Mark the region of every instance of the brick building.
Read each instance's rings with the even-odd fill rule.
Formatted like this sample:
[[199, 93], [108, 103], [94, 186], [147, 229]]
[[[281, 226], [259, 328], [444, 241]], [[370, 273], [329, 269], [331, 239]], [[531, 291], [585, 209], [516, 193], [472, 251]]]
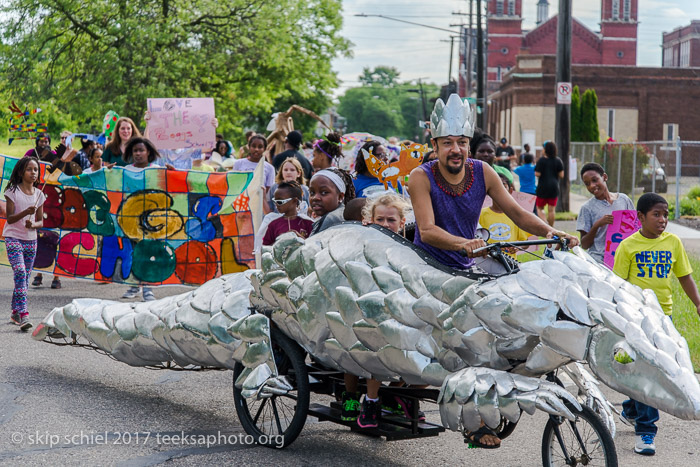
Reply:
[[[526, 32], [522, 28], [522, 0], [488, 0], [488, 7], [488, 88], [490, 93], [496, 91], [504, 75], [516, 65], [516, 56], [524, 54], [555, 54], [558, 16], [548, 17], [548, 0], [539, 0], [537, 24], [535, 29]], [[636, 66], [638, 0], [601, 0], [601, 32], [594, 32], [574, 18], [572, 32], [572, 64], [622, 65]]]
[[[590, 88], [595, 89], [598, 97], [598, 118], [601, 140], [611, 137], [619, 141], [658, 141], [672, 139], [677, 135], [686, 140], [700, 141], [700, 114], [695, 107], [700, 100], [700, 74], [696, 68], [664, 68], [588, 65], [572, 65], [572, 83], [579, 86], [581, 93]], [[499, 90], [490, 96], [488, 132], [496, 137], [506, 136], [513, 146], [520, 146], [524, 141], [540, 145], [546, 140], [553, 140], [555, 135], [555, 105], [556, 57], [552, 55], [522, 55], [517, 58], [517, 65], [504, 77]], [[692, 163], [697, 163], [698, 154], [694, 154]]]
[[679, 27], [668, 33], [663, 33], [662, 56], [662, 67], [668, 67], [684, 68], [693, 67], [700, 67], [700, 20], [692, 20], [689, 26]]

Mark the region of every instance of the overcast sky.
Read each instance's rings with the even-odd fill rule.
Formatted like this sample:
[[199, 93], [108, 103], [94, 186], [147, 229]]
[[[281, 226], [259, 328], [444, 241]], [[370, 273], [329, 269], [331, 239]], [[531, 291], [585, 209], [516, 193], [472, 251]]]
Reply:
[[[428, 81], [443, 84], [447, 83], [450, 45], [449, 40], [450, 33], [396, 22], [381, 18], [366, 18], [353, 16], [359, 13], [384, 15], [446, 29], [463, 21], [468, 23], [468, 17], [453, 15], [452, 12], [468, 12], [469, 4], [467, 0], [344, 0], [344, 36], [353, 42], [353, 58], [335, 59], [334, 66], [342, 82], [337, 94], [342, 94], [346, 88], [359, 85], [358, 77], [364, 67], [383, 65], [396, 67], [401, 73], [401, 80], [424, 78]], [[691, 19], [700, 19], [700, 0], [639, 0], [637, 65], [660, 67], [662, 33], [690, 23]], [[600, 13], [600, 0], [573, 0], [573, 16], [594, 31], [599, 31]], [[523, 0], [523, 29], [532, 29], [535, 25], [537, 0]], [[558, 0], [550, 0], [549, 16], [556, 15], [558, 8]], [[455, 44], [453, 76], [457, 73], [457, 48]]]

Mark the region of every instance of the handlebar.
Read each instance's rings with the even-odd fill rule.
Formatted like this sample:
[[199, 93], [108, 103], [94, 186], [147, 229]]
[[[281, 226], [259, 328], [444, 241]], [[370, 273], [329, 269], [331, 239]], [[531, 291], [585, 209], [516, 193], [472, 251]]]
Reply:
[[496, 242], [488, 244], [486, 246], [473, 250], [472, 253], [477, 253], [486, 250], [494, 250], [513, 247], [525, 247], [535, 245], [555, 245], [557, 244], [561, 246], [563, 251], [568, 251], [568, 239], [555, 236], [551, 239], [546, 239], [510, 242]]

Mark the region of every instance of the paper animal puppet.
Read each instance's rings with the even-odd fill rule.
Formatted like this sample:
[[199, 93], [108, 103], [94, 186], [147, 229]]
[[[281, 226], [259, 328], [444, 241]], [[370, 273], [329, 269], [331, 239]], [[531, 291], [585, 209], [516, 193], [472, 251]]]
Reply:
[[111, 140], [114, 131], [116, 127], [117, 122], [120, 117], [115, 111], [111, 110], [106, 113], [106, 114], [103, 120], [103, 130], [105, 137], [107, 141]]
[[398, 179], [404, 177], [421, 164], [423, 156], [428, 150], [428, 146], [424, 144], [412, 143], [407, 145], [401, 142], [401, 148], [399, 160], [393, 163], [387, 164], [379, 158], [372, 154], [372, 147], [369, 152], [363, 149], [362, 152], [369, 172], [383, 183], [386, 190], [390, 181], [394, 188], [398, 187]]

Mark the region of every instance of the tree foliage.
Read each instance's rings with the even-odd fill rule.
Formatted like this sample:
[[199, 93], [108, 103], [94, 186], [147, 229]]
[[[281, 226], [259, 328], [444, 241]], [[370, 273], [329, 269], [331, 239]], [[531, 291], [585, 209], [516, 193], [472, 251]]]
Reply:
[[571, 141], [574, 142], [582, 141], [581, 136], [581, 102], [580, 91], [578, 86], [574, 86], [572, 94], [571, 107]]
[[600, 138], [597, 114], [597, 95], [594, 89], [588, 89], [583, 94], [581, 98], [581, 141], [588, 142], [598, 142]]
[[379, 66], [371, 70], [367, 67], [363, 68], [363, 73], [358, 77], [363, 86], [369, 86], [378, 85], [384, 87], [393, 87], [397, 85], [400, 72], [395, 67]]
[[[366, 67], [360, 77], [363, 86], [348, 89], [340, 99], [338, 110], [339, 114], [346, 118], [347, 124], [346, 132], [368, 132], [385, 137], [394, 136], [410, 139], [418, 139], [422, 131], [418, 125], [418, 121], [424, 118], [419, 87], [414, 84], [399, 82], [399, 72], [394, 68], [380, 66], [371, 71]], [[438, 86], [431, 84], [423, 84], [423, 94], [427, 110], [432, 108], [432, 104], [439, 95], [440, 90]], [[387, 69], [396, 75], [386, 73]]]
[[0, 48], [0, 65], [5, 89], [16, 101], [40, 104], [50, 99], [74, 119], [99, 127], [104, 114], [110, 109], [139, 121], [144, 112], [147, 97], [214, 97], [221, 131], [239, 131], [262, 117], [282, 108], [277, 104], [292, 101], [320, 113], [330, 104], [330, 91], [336, 87], [336, 78], [331, 68], [331, 59], [348, 51], [349, 43], [339, 35], [342, 24], [340, 0], [150, 0], [137, 2], [122, 0], [5, 0], [0, 3], [2, 44]]

